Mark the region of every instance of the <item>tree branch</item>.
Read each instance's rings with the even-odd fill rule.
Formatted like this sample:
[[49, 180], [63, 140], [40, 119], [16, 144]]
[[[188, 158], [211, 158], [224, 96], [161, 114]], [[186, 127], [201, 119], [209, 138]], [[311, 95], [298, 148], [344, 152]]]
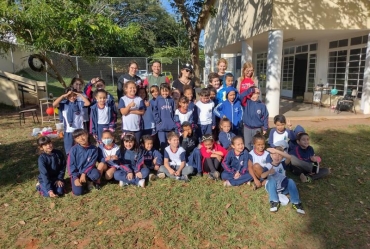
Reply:
[[195, 33], [198, 34], [204, 29], [205, 23], [208, 19], [211, 13], [210, 11], [211, 9], [214, 5], [216, 1], [217, 0], [205, 0], [203, 4], [203, 6], [201, 12], [198, 17], [197, 21], [195, 25]]
[[176, 6], [181, 14], [181, 17], [186, 29], [188, 33], [189, 38], [191, 37], [194, 31], [190, 18], [184, 3], [184, 0], [174, 0]]

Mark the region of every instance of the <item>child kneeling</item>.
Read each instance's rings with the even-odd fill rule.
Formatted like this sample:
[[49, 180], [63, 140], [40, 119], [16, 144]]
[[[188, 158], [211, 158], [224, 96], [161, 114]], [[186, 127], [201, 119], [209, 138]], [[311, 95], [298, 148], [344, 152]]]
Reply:
[[238, 186], [243, 184], [252, 180], [254, 178], [249, 174], [248, 163], [249, 155], [247, 150], [245, 148], [243, 138], [239, 136], [235, 136], [231, 141], [231, 146], [233, 149], [228, 152], [222, 164], [224, 170], [221, 175], [222, 179], [225, 180], [224, 186]]
[[38, 167], [40, 173], [38, 177], [38, 182], [36, 185], [36, 189], [39, 193], [45, 197], [56, 197], [60, 196], [64, 194], [64, 178], [66, 167], [66, 162], [63, 153], [59, 150], [53, 148], [53, 145], [49, 137], [40, 137], [37, 141], [38, 146], [42, 153], [38, 159]]
[[[267, 164], [268, 171], [262, 173], [261, 177], [265, 178], [267, 177], [266, 189], [269, 195], [270, 207], [270, 212], [276, 212], [278, 209], [280, 204], [279, 199], [279, 193], [284, 195], [289, 194], [292, 202], [293, 207], [297, 212], [301, 214], [305, 214], [300, 199], [297, 187], [294, 181], [286, 177], [285, 172], [286, 164], [289, 164], [291, 158], [289, 154], [285, 153], [283, 148], [279, 146], [275, 148], [269, 148], [267, 149], [270, 153], [273, 162]], [[282, 161], [284, 157], [286, 161]]]

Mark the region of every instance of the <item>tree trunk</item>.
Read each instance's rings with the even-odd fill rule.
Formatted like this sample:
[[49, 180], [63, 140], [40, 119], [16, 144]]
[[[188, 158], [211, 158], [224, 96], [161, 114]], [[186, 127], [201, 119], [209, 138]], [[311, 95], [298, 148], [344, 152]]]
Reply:
[[47, 71], [48, 75], [58, 80], [64, 88], [66, 88], [66, 84], [63, 78], [58, 71], [57, 68], [56, 68], [48, 57], [43, 54], [45, 53], [40, 53], [40, 57], [41, 55], [42, 57], [47, 64], [47, 66], [51, 68], [55, 73], [55, 75], [52, 74]]
[[192, 64], [194, 68], [194, 76], [196, 88], [201, 86], [200, 78], [200, 74], [199, 55], [199, 34], [193, 34], [189, 37], [191, 41], [191, 49], [190, 47], [191, 53], [191, 58]]

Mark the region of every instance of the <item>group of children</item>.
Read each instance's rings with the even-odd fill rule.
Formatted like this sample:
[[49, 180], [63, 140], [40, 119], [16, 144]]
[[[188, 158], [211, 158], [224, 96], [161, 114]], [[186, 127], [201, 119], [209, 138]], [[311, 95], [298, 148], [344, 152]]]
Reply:
[[[271, 211], [277, 211], [279, 203], [278, 194], [289, 194], [294, 208], [300, 213], [304, 213], [295, 183], [285, 176], [286, 166], [290, 166], [293, 173], [300, 174], [301, 181], [305, 182], [320, 178], [329, 173], [327, 169], [319, 168], [319, 161], [309, 143], [308, 135], [300, 125], [293, 131], [290, 122], [286, 122], [284, 115], [279, 115], [274, 118], [275, 127], [270, 131], [269, 144], [271, 148], [265, 149], [265, 134], [268, 128], [268, 111], [260, 99], [260, 90], [253, 85], [239, 94], [233, 86], [234, 80], [232, 76], [226, 75], [222, 88], [218, 76], [210, 74], [209, 80], [212, 87], [200, 89], [198, 101], [194, 101], [193, 88], [185, 85], [181, 96], [172, 99], [170, 84], [153, 85], [148, 89], [138, 87], [134, 81], [126, 81], [123, 87], [125, 95], [119, 99], [117, 108], [112, 96], [104, 90], [105, 82], [98, 78], [92, 79], [83, 91], [75, 85], [83, 80], [74, 78], [70, 88], [66, 88], [66, 93], [55, 100], [53, 105], [60, 108], [60, 116], [64, 124], [64, 146], [68, 159], [66, 164], [63, 153], [54, 149], [51, 140], [46, 137], [39, 137], [38, 145], [42, 153], [39, 158], [40, 175], [38, 181], [37, 188], [43, 196], [55, 197], [64, 194], [64, 174], [67, 163], [73, 195], [83, 195], [85, 187], [101, 189], [101, 178], [118, 181], [121, 187], [132, 185], [145, 187], [147, 181], [167, 177], [188, 182], [191, 175], [201, 176], [206, 173], [209, 178], [216, 180], [220, 179], [224, 180], [224, 186], [237, 186], [247, 183], [252, 183], [254, 190], [264, 185], [270, 196]], [[122, 132], [120, 146], [116, 145], [114, 135], [118, 110], [122, 116]], [[97, 146], [91, 143], [89, 134], [93, 136], [97, 142]], [[84, 118], [86, 113], [90, 116], [89, 120]], [[94, 85], [96, 89], [92, 92]]]

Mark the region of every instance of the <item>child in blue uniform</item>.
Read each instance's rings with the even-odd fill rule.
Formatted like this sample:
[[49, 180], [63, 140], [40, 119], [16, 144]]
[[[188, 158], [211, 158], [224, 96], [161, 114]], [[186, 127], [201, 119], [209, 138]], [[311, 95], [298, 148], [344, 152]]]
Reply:
[[99, 163], [97, 168], [102, 175], [105, 171], [105, 179], [110, 181], [113, 177], [114, 173], [120, 166], [120, 147], [114, 143], [114, 137], [112, 131], [108, 130], [106, 130], [102, 132], [102, 143], [99, 145], [98, 150], [98, 161]]
[[90, 121], [90, 133], [92, 134], [99, 144], [101, 144], [102, 134], [103, 131], [108, 129], [114, 132], [116, 125], [117, 118], [117, 114], [116, 107], [109, 106], [107, 100], [107, 92], [103, 89], [98, 89], [94, 94], [96, 101], [95, 105], [91, 106]]
[[206, 88], [202, 88], [199, 94], [200, 98], [200, 99], [196, 104], [198, 116], [198, 133], [199, 137], [201, 137], [206, 134], [211, 134], [216, 125], [215, 116], [213, 112], [214, 104], [214, 102], [210, 100], [210, 93], [208, 89]]
[[136, 96], [137, 89], [135, 81], [127, 81], [124, 85], [125, 96], [121, 97], [119, 101], [118, 109], [119, 109], [122, 115], [122, 130], [123, 134], [128, 133], [132, 133], [135, 135], [137, 143], [139, 143], [141, 136], [141, 118], [145, 111], [144, 101], [138, 96]]
[[232, 132], [235, 134], [239, 135], [239, 127], [242, 121], [243, 111], [242, 105], [241, 104], [238, 98], [238, 95], [236, 89], [232, 87], [227, 87], [226, 90], [226, 100], [220, 103], [215, 107], [214, 112], [215, 115], [220, 118], [227, 118], [231, 121], [232, 125]]
[[[292, 125], [288, 119], [288, 123], [284, 115], [276, 115], [274, 118], [274, 123], [276, 127], [275, 127], [270, 130], [268, 144], [269, 142], [269, 146], [273, 148], [280, 144], [280, 146], [284, 144], [286, 146], [282, 146], [284, 147], [288, 150], [290, 140], [294, 139], [294, 134], [292, 130]], [[286, 126], [288, 126], [288, 129], [286, 129]]]
[[242, 105], [245, 106], [243, 114], [244, 134], [244, 138], [245, 146], [250, 152], [252, 149], [252, 142], [253, 136], [262, 130], [263, 135], [267, 133], [268, 125], [269, 114], [267, 109], [264, 103], [259, 100], [260, 90], [252, 86], [247, 90], [241, 94], [240, 98], [242, 101]]
[[[266, 185], [266, 189], [269, 195], [270, 207], [270, 212], [276, 212], [279, 207], [279, 198], [278, 194], [280, 193], [284, 195], [289, 194], [290, 196], [293, 208], [300, 214], [305, 214], [305, 211], [303, 209], [295, 182], [291, 179], [286, 177], [285, 172], [286, 165], [289, 164], [291, 158], [289, 154], [285, 153], [282, 147], [279, 146], [275, 148], [270, 148], [266, 149], [271, 153], [272, 162], [267, 164], [268, 170], [262, 173], [262, 178], [268, 178]], [[285, 161], [282, 159], [285, 158]]]
[[[91, 81], [85, 86], [84, 91], [84, 92], [88, 98], [91, 104], [91, 106], [95, 104], [96, 102], [96, 100], [94, 96], [93, 86], [95, 86], [96, 89], [94, 90], [98, 90], [100, 89], [105, 90], [105, 88], [106, 84], [104, 80], [99, 78], [100, 77], [98, 77], [91, 79]], [[106, 101], [109, 107], [110, 106], [111, 108], [115, 108], [115, 102], [114, 98], [111, 94], [107, 92], [107, 99]]]
[[220, 121], [220, 132], [218, 136], [219, 143], [220, 143], [223, 148], [227, 150], [230, 148], [231, 148], [231, 142], [232, 138], [236, 136], [233, 132], [230, 131], [232, 126], [230, 120], [227, 118], [222, 118]]
[[153, 112], [153, 104], [155, 99], [153, 100], [154, 99], [149, 100], [148, 97], [148, 93], [146, 88], [139, 88], [138, 91], [138, 96], [142, 98], [144, 102], [145, 112], [142, 117], [142, 136], [147, 135], [154, 135], [155, 133], [155, 126]]
[[295, 147], [296, 146], [298, 145], [296, 140], [297, 136], [301, 133], [305, 133], [305, 129], [300, 125], [298, 125], [294, 128], [293, 133], [294, 135], [292, 139], [290, 139], [288, 144], [289, 146], [288, 153], [291, 154], [291, 152]]
[[41, 137], [37, 140], [37, 144], [42, 153], [38, 159], [38, 167], [40, 173], [38, 177], [38, 182], [36, 188], [39, 193], [45, 197], [56, 197], [60, 196], [64, 194], [64, 178], [66, 167], [66, 163], [65, 158], [61, 151], [53, 148], [53, 145], [49, 137]]
[[248, 151], [244, 148], [243, 137], [237, 136], [232, 139], [231, 145], [233, 149], [228, 152], [225, 158], [222, 163], [224, 170], [221, 175], [221, 179], [225, 180], [224, 186], [238, 186], [243, 184], [252, 180], [254, 178], [249, 174], [248, 163]]
[[182, 180], [186, 182], [189, 181], [188, 175], [191, 175], [193, 172], [193, 167], [186, 164], [185, 153], [186, 155], [185, 149], [179, 146], [179, 135], [172, 131], [167, 134], [169, 146], [166, 147], [164, 151], [164, 165], [159, 168], [159, 173], [165, 173], [165, 175], [171, 178], [178, 180]]
[[[59, 108], [60, 117], [64, 118], [63, 119], [64, 129], [64, 148], [67, 155], [68, 155], [70, 150], [74, 143], [74, 140], [72, 136], [73, 131], [80, 128], [84, 128], [84, 106], [89, 106], [90, 104], [89, 100], [82, 94], [77, 92], [71, 87], [65, 88], [65, 93], [56, 99], [53, 103], [53, 108]], [[77, 100], [77, 98], [82, 98], [83, 102]]]
[[181, 97], [180, 98], [178, 104], [178, 109], [176, 109], [175, 113], [174, 120], [177, 126], [179, 134], [180, 134], [184, 131], [182, 129], [182, 125], [184, 122], [188, 122], [192, 125], [190, 126], [193, 127], [193, 111], [188, 109], [190, 103], [187, 97], [183, 96]]
[[170, 131], [177, 131], [177, 128], [174, 119], [175, 108], [175, 104], [174, 100], [170, 96], [170, 86], [166, 83], [162, 83], [160, 87], [160, 96], [156, 99], [153, 114], [154, 112], [154, 118], [156, 125], [156, 129], [158, 133], [158, 136], [160, 143], [161, 152], [163, 153], [164, 149], [167, 145], [166, 134]]
[[84, 190], [84, 185], [88, 183], [88, 189], [94, 188], [91, 183], [92, 181], [95, 185], [95, 189], [100, 189], [100, 179], [101, 175], [96, 167], [96, 164], [98, 156], [98, 149], [94, 145], [90, 145], [88, 138], [89, 138], [88, 132], [83, 129], [76, 129], [72, 134], [75, 141], [76, 145], [71, 148], [68, 158], [68, 173], [71, 179], [72, 191], [74, 195], [79, 196], [83, 194]]
[[198, 147], [199, 143], [199, 140], [197, 136], [193, 130], [192, 127], [191, 123], [187, 122], [183, 122], [182, 125], [182, 133], [180, 137], [180, 143], [181, 147], [186, 151], [185, 157], [186, 155], [186, 160], [187, 164], [192, 166], [197, 173], [197, 176], [201, 176], [202, 170], [201, 160], [201, 156], [200, 151]]
[[120, 165], [120, 169], [114, 173], [114, 179], [119, 181], [119, 186], [123, 187], [129, 185], [135, 185], [141, 187], [145, 187], [145, 178], [147, 178], [149, 174], [149, 169], [137, 164], [138, 156], [138, 143], [136, 142], [135, 135], [131, 133], [126, 133], [123, 137], [121, 141], [121, 152]]
[[330, 169], [326, 168], [319, 167], [318, 172], [314, 170], [315, 164], [320, 163], [318, 157], [315, 153], [313, 148], [310, 144], [309, 135], [306, 133], [300, 133], [296, 138], [298, 145], [293, 148], [290, 153], [291, 157], [291, 161], [292, 169], [293, 174], [300, 175], [301, 182], [311, 182], [312, 180], [316, 180], [326, 176], [330, 174]]
[[154, 181], [157, 177], [164, 178], [164, 174], [162, 172], [162, 175], [158, 174], [157, 174], [159, 169], [163, 164], [163, 158], [161, 153], [157, 150], [153, 148], [154, 140], [152, 136], [148, 135], [144, 135], [141, 139], [142, 141], [142, 145], [137, 159], [137, 163], [135, 163], [141, 167], [141, 168], [145, 167], [149, 169], [151, 173], [149, 175], [149, 181]]

